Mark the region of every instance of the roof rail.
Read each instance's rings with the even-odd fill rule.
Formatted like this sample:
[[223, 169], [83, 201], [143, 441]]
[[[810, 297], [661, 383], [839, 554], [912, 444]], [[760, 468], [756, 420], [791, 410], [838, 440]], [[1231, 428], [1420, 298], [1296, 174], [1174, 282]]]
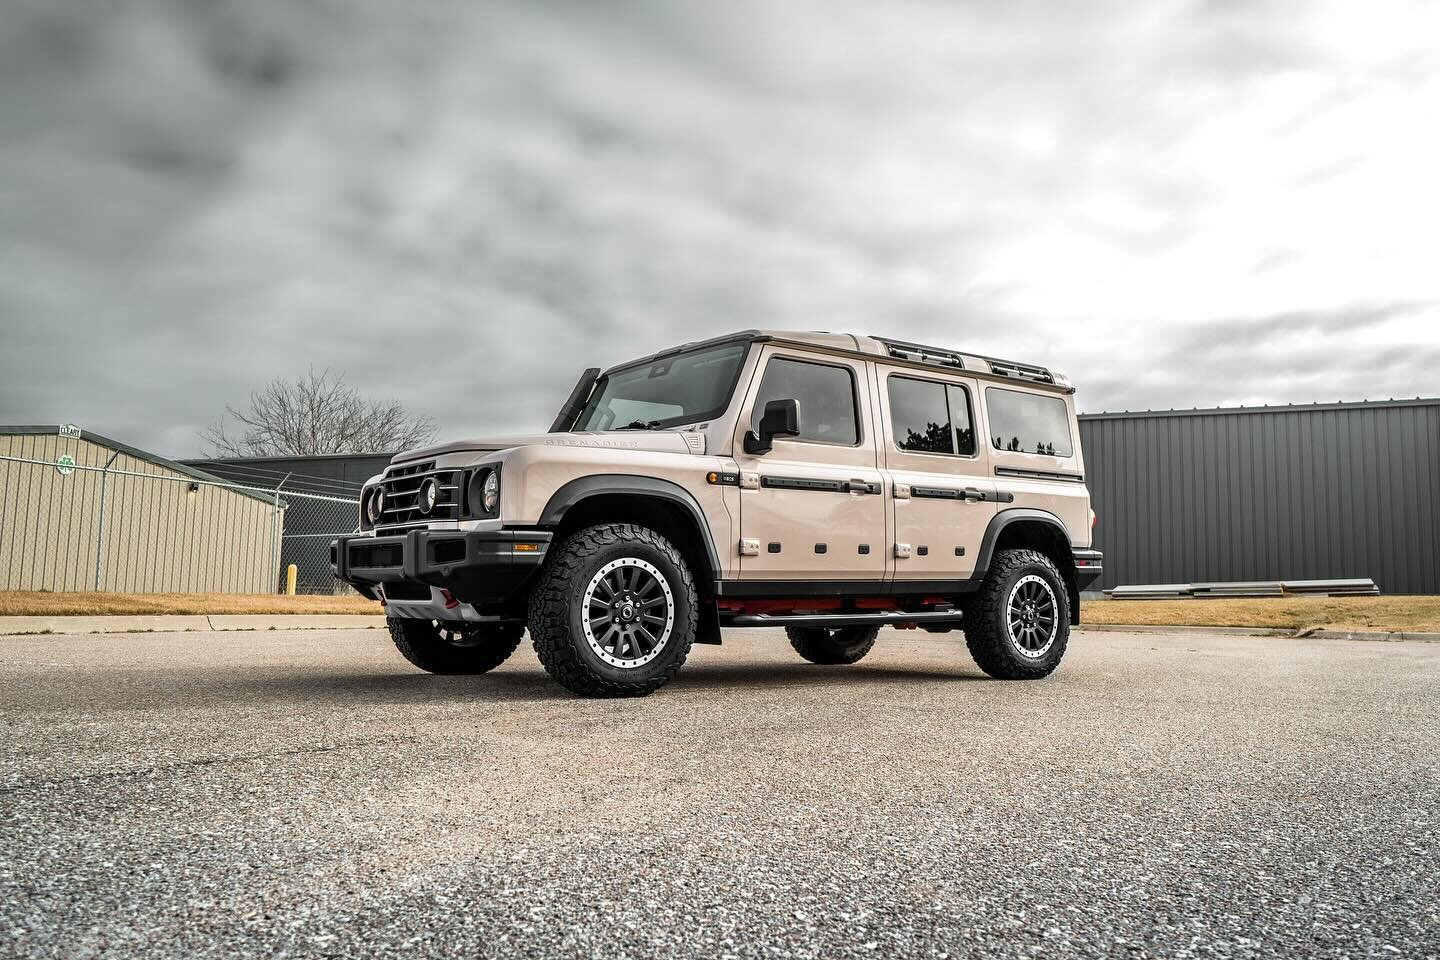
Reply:
[[992, 372], [1003, 376], [1045, 383], [1056, 383], [1056, 379], [1048, 369], [1039, 366], [994, 358], [983, 357], [990, 365]]
[[885, 346], [890, 356], [915, 362], [964, 369], [964, 356], [985, 361], [994, 374], [1005, 377], [1054, 384], [1059, 382], [1047, 368], [1036, 365], [1000, 359], [978, 354], [962, 354], [958, 351], [879, 337], [872, 337]]
[[896, 358], [917, 362], [964, 369], [965, 365], [962, 357], [958, 352], [930, 346], [880, 337], [872, 337], [885, 346], [889, 355]]

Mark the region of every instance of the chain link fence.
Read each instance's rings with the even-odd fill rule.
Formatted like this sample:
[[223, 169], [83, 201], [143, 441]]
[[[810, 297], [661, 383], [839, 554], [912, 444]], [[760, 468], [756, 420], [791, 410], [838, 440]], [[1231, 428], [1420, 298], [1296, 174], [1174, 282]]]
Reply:
[[338, 593], [350, 589], [334, 580], [329, 564], [329, 541], [356, 530], [359, 501], [349, 498], [215, 481], [162, 468], [120, 469], [112, 456], [109, 464], [78, 463], [68, 455], [53, 461], [0, 455], [0, 590], [97, 591], [159, 593], [272, 593], [284, 591], [288, 565], [297, 566], [297, 593]]

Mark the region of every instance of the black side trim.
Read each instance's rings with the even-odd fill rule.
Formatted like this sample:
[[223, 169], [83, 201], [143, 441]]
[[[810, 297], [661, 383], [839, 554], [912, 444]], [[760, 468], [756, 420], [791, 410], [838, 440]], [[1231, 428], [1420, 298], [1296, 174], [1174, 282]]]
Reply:
[[911, 486], [911, 496], [917, 498], [970, 500], [978, 502], [994, 502], [1007, 503], [1014, 502], [1014, 493], [999, 491], [993, 493], [972, 487], [960, 489], [920, 486], [920, 487]]
[[1007, 476], [1036, 479], [1055, 480], [1079, 483], [1084, 484], [1084, 475], [1068, 474], [1055, 472], [996, 466], [993, 472], [998, 476]]
[[882, 492], [881, 484], [862, 480], [853, 480], [845, 481], [799, 477], [773, 476], [761, 476], [760, 487], [830, 492], [877, 494]]
[[580, 502], [595, 496], [611, 494], [622, 494], [654, 497], [679, 505], [689, 513], [705, 547], [710, 564], [710, 571], [696, 571], [697, 576], [706, 573], [711, 577], [716, 577], [721, 569], [720, 559], [703, 512], [695, 498], [684, 488], [670, 481], [652, 477], [620, 474], [616, 475], [597, 474], [570, 481], [557, 490], [548, 501], [539, 520], [541, 526], [552, 527], [558, 525], [569, 510]]
[[759, 479], [761, 487], [818, 491], [833, 492], [842, 492], [842, 486], [841, 481], [797, 477], [763, 476]]

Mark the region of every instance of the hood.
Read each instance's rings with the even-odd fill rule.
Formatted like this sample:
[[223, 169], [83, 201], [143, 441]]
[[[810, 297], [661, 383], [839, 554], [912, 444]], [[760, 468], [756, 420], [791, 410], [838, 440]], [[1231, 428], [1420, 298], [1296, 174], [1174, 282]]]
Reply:
[[705, 437], [703, 433], [671, 430], [646, 431], [568, 432], [503, 437], [462, 439], [408, 450], [394, 456], [392, 464], [431, 458], [453, 453], [498, 451], [522, 446], [537, 445], [604, 448], [608, 449], [701, 454], [705, 453]]

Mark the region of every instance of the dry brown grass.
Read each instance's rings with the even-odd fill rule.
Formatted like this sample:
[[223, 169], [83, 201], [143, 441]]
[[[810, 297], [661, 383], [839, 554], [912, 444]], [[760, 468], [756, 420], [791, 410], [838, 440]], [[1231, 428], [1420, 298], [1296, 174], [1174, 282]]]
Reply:
[[0, 616], [133, 615], [320, 614], [382, 614], [384, 609], [380, 605], [354, 594], [338, 596], [301, 596], [213, 594], [156, 594], [0, 592]]
[[1083, 622], [1099, 624], [1251, 627], [1296, 630], [1315, 628], [1378, 632], [1440, 632], [1440, 596], [1382, 596], [1378, 597], [1301, 597], [1287, 598], [1152, 600], [1103, 600], [1083, 603]]

